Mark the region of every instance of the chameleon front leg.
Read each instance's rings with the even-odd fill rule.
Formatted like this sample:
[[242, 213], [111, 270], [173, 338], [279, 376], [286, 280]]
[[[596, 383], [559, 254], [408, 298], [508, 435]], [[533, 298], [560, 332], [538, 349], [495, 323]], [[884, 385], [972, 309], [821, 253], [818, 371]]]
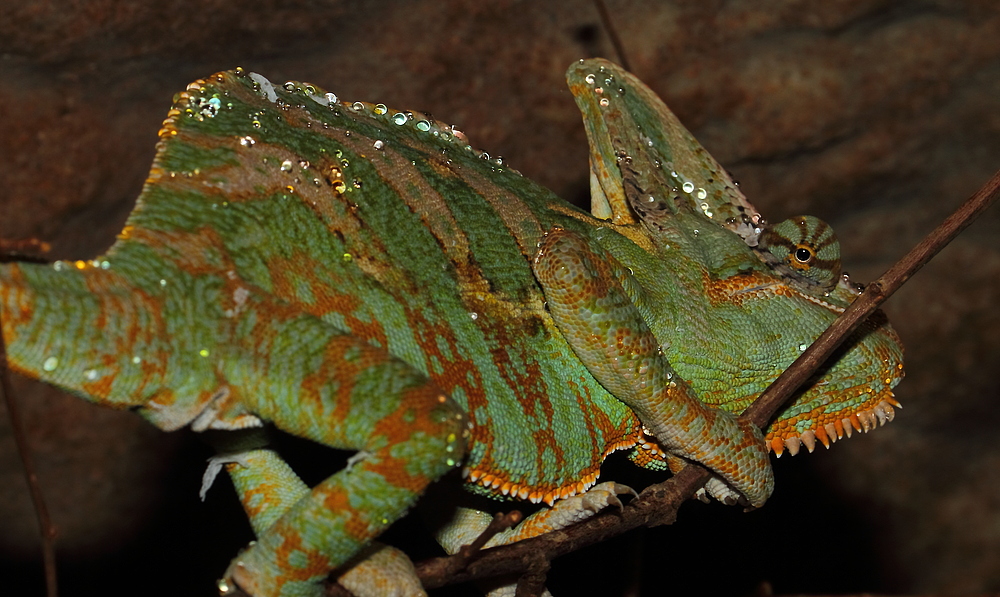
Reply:
[[[429, 484], [459, 463], [465, 450], [466, 420], [460, 409], [416, 369], [364, 341], [338, 331], [314, 317], [299, 314], [283, 320], [280, 313], [269, 312], [265, 323], [242, 345], [243, 353], [230, 358], [227, 379], [238, 380], [242, 406], [290, 433], [334, 447], [359, 450], [362, 457], [302, 495], [298, 479], [283, 463], [265, 454], [253, 454], [262, 460], [258, 471], [236, 472], [237, 482], [259, 538], [233, 561], [220, 585], [223, 590], [237, 586], [253, 596], [316, 596], [322, 593], [322, 583], [331, 571], [346, 563], [410, 508]], [[292, 486], [283, 496], [266, 484]]]
[[773, 477], [761, 432], [755, 426], [728, 413], [707, 407], [697, 397], [689, 385], [677, 375], [663, 354], [659, 344], [623, 286], [630, 274], [611, 255], [599, 254], [581, 235], [562, 229], [553, 229], [542, 241], [534, 262], [534, 272], [544, 291], [548, 307], [560, 330], [579, 358], [602, 385], [631, 408], [662, 446], [675, 455], [699, 462], [711, 469], [755, 506], [761, 506], [773, 490]]

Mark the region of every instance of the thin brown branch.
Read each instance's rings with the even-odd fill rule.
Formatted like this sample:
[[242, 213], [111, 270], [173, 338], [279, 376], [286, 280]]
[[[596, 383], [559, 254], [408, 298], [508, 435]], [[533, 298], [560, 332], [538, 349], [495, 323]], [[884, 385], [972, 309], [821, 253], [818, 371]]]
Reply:
[[463, 546], [457, 553], [451, 556], [431, 559], [422, 563], [424, 576], [420, 577], [427, 582], [436, 583], [438, 587], [458, 572], [466, 568], [470, 563], [481, 555], [483, 546], [494, 536], [498, 533], [516, 526], [523, 518], [522, 514], [516, 510], [505, 514], [497, 513], [489, 525], [471, 544]]
[[41, 489], [38, 483], [36, 471], [24, 431], [18, 403], [12, 391], [7, 365], [5, 342], [2, 333], [0, 333], [0, 391], [3, 395], [10, 418], [14, 441], [23, 465], [31, 499], [38, 521], [42, 544], [42, 550], [46, 582], [47, 597], [58, 597], [55, 549], [56, 529], [50, 519]]
[[[512, 544], [486, 550], [464, 571], [445, 581], [430, 577], [425, 563], [417, 564], [417, 572], [427, 589], [439, 586], [506, 574], [524, 573], [539, 556], [547, 560], [605, 540], [640, 526], [654, 526], [672, 523], [681, 504], [692, 496], [711, 476], [702, 466], [690, 465], [665, 482], [649, 487], [620, 511], [606, 511], [577, 525]], [[762, 427], [803, 381], [807, 379], [848, 335], [886, 299], [1000, 196], [1000, 172], [998, 172], [984, 186], [881, 277], [869, 285], [865, 291], [758, 399], [744, 415]]]
[[529, 564], [528, 569], [518, 580], [516, 587], [515, 597], [540, 597], [544, 591], [547, 573], [551, 566], [550, 560], [540, 555], [536, 555]]
[[0, 236], [0, 263], [16, 261], [26, 261], [40, 263], [48, 262], [44, 255], [51, 251], [51, 247], [50, 243], [34, 238], [22, 239], [5, 239]]
[[622, 43], [614, 26], [604, 0], [593, 0], [603, 26], [613, 46], [618, 59], [619, 65], [626, 70], [632, 72]]

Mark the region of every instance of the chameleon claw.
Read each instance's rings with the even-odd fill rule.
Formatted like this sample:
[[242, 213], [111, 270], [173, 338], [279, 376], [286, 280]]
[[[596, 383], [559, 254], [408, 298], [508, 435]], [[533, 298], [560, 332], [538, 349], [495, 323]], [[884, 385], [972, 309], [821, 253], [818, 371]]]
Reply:
[[217, 580], [217, 588], [220, 595], [228, 595], [235, 592], [238, 588], [233, 584], [226, 578], [222, 578]]
[[248, 468], [250, 464], [245, 455], [245, 452], [239, 452], [228, 454], [220, 454], [212, 457], [207, 460], [208, 464], [204, 473], [199, 494], [200, 499], [204, 502], [208, 491], [216, 478], [226, 464], [235, 463]]

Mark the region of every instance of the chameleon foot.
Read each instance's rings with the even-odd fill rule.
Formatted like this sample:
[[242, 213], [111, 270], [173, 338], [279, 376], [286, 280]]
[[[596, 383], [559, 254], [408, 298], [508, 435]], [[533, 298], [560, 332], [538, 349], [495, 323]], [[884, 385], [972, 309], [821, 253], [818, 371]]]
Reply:
[[403, 552], [393, 547], [376, 542], [374, 542], [360, 553], [355, 564], [337, 578], [337, 582], [357, 597], [425, 597], [426, 593], [417, 577], [412, 562]]

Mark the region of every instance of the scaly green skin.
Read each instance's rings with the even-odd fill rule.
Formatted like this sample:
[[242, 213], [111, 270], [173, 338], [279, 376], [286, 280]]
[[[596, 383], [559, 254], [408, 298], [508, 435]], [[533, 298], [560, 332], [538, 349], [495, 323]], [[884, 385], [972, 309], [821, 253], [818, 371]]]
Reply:
[[107, 255], [91, 261], [41, 266], [15, 263], [0, 268], [0, 315], [12, 367], [108, 407], [133, 408], [160, 428], [233, 429], [272, 423], [285, 431], [335, 447], [361, 450], [364, 457], [308, 492], [275, 453], [253, 450], [243, 464], [228, 465], [260, 539], [234, 561], [226, 577], [254, 595], [315, 595], [322, 580], [405, 512], [429, 484], [459, 463], [469, 484], [488, 494], [550, 503], [588, 488], [609, 452], [632, 447], [635, 462], [656, 469], [680, 457], [702, 461], [751, 504], [762, 504], [773, 487], [766, 452], [830, 441], [892, 414], [892, 388], [902, 376], [901, 346], [886, 322], [874, 319], [849, 342], [849, 346], [762, 435], [729, 413], [740, 413], [835, 317], [853, 296], [846, 282], [822, 291], [776, 264], [777, 236], [761, 236], [760, 218], [724, 172], [643, 83], [610, 63], [593, 59], [572, 66], [567, 76], [591, 138], [595, 218], [467, 146], [460, 133], [416, 114], [363, 103], [343, 104], [311, 85], [272, 86], [259, 75], [229, 71], [192, 84], [174, 99], [149, 179], [124, 230]]

